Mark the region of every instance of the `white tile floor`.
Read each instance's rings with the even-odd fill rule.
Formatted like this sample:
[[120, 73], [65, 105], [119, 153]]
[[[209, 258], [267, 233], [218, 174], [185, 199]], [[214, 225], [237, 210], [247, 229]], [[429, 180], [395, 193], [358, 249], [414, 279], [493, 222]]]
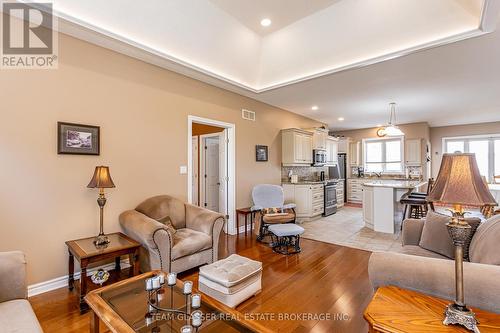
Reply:
[[377, 232], [365, 227], [362, 216], [362, 209], [353, 207], [342, 207], [336, 214], [313, 221], [301, 223], [301, 226], [305, 228], [305, 233], [301, 236], [304, 238], [316, 240], [334, 244], [346, 246], [371, 251], [391, 251], [398, 252], [401, 248], [401, 242], [399, 238], [399, 231], [396, 235]]

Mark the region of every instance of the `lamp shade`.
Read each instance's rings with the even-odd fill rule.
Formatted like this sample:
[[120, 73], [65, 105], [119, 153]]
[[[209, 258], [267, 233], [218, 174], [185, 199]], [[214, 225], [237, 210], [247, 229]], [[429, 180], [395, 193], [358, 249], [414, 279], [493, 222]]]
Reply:
[[438, 176], [427, 199], [433, 202], [439, 202], [448, 204], [473, 206], [496, 205], [496, 203], [486, 184], [481, 177], [474, 154], [464, 153], [455, 153], [453, 154], [443, 154], [442, 160]]
[[109, 167], [105, 166], [97, 166], [95, 169], [93, 176], [90, 182], [87, 186], [89, 188], [114, 188], [115, 186], [109, 172]]

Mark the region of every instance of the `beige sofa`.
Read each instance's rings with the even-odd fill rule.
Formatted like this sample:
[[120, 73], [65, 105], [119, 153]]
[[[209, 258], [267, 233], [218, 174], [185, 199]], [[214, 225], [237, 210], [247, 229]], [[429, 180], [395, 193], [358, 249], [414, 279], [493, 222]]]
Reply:
[[5, 252], [0, 253], [0, 332], [5, 333], [23, 332], [24, 333], [36, 333], [43, 332], [30, 304], [27, 299], [26, 274], [26, 262], [24, 253], [17, 251]]
[[[425, 221], [409, 219], [403, 222], [403, 253], [383, 252], [376, 252], [371, 255], [369, 262], [369, 275], [372, 285], [375, 289], [381, 286], [390, 285], [417, 291], [451, 300], [455, 298], [455, 278], [454, 261], [446, 257], [419, 247], [420, 239]], [[500, 314], [500, 216], [494, 216], [483, 223], [479, 226], [470, 244], [470, 262], [464, 262], [464, 284], [465, 300], [467, 305]]]
[[[141, 203], [133, 210], [125, 211], [120, 215], [119, 220], [124, 233], [142, 244], [140, 256], [141, 271], [160, 270], [178, 273], [208, 263], [212, 263], [218, 260], [218, 248], [219, 240], [225, 221], [224, 215], [196, 206], [188, 204], [169, 195], [160, 195], [148, 199]], [[167, 221], [171, 221], [171, 226]]]

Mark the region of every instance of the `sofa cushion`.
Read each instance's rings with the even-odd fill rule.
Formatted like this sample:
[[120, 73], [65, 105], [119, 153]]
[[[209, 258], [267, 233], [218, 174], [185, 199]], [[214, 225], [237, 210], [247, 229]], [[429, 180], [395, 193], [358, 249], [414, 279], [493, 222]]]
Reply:
[[500, 265], [500, 253], [498, 245], [500, 238], [500, 214], [492, 217], [480, 225], [473, 237], [470, 246], [470, 261], [472, 262], [485, 264]]
[[171, 258], [173, 260], [189, 255], [193, 254], [212, 247], [212, 237], [205, 233], [185, 228], [177, 229], [176, 233], [173, 236], [173, 244]]
[[429, 211], [426, 217], [422, 232], [421, 238], [419, 244], [421, 248], [431, 251], [451, 259], [454, 258], [454, 246], [447, 229], [446, 223], [450, 222], [451, 217], [431, 211]]
[[30, 304], [27, 300], [21, 300], [19, 299], [0, 303], [0, 332], [39, 333], [43, 333], [42, 329], [34, 313]]
[[171, 220], [173, 225], [176, 229], [185, 228], [186, 225], [185, 220], [186, 219], [185, 212], [185, 207], [184, 203], [180, 200], [170, 196], [166, 195], [159, 195], [145, 200], [136, 207], [136, 210], [149, 217], [158, 221], [168, 216]]
[[200, 267], [200, 275], [209, 280], [221, 285], [229, 288], [244, 282], [253, 276], [262, 272], [262, 263], [236, 254], [232, 254], [228, 258], [220, 260], [212, 264]]
[[447, 257], [432, 251], [427, 250], [419, 246], [415, 245], [405, 245], [396, 252], [403, 254], [412, 255], [423, 257], [433, 258], [444, 259], [449, 259]]

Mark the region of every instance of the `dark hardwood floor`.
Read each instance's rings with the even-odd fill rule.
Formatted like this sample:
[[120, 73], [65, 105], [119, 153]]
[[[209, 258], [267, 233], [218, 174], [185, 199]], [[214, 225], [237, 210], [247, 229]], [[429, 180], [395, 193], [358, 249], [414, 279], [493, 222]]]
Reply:
[[[249, 234], [246, 238], [243, 234], [239, 236], [224, 236], [220, 248], [222, 257], [235, 253], [263, 262], [263, 289], [260, 294], [246, 301], [237, 307], [240, 312], [248, 314], [253, 318], [265, 320], [265, 326], [279, 332], [367, 332], [368, 327], [361, 315], [373, 295], [368, 279], [367, 266], [370, 252], [305, 239], [301, 240], [302, 254], [287, 256], [274, 253], [267, 245], [256, 242]], [[89, 332], [90, 314], [80, 315], [76, 293], [64, 288], [29, 298], [45, 332]], [[193, 280], [197, 285], [197, 274], [195, 270], [181, 274], [179, 278]], [[291, 318], [284, 318], [288, 313]]]

